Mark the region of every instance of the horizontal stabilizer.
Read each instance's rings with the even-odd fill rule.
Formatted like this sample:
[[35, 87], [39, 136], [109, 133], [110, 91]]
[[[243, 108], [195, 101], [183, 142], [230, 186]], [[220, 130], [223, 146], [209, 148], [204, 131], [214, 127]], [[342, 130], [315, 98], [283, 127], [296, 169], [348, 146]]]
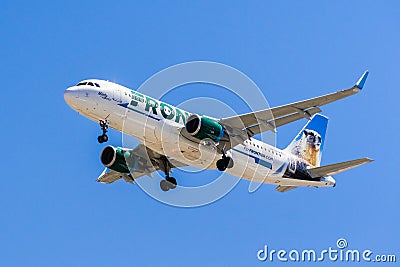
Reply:
[[309, 174], [314, 178], [328, 176], [334, 175], [341, 172], [360, 166], [373, 161], [372, 159], [366, 158], [360, 158], [362, 159], [358, 159], [329, 165], [313, 168], [308, 169]]

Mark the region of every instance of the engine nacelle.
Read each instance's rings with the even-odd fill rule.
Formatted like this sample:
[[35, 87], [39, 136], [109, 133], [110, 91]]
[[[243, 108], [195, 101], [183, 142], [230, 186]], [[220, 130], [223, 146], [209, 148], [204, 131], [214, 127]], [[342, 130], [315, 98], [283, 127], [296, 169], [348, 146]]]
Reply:
[[220, 123], [210, 118], [204, 116], [200, 116], [196, 114], [192, 114], [194, 115], [189, 116], [186, 123], [185, 128], [187, 132], [192, 136], [200, 140], [208, 138], [215, 142], [219, 142], [223, 137], [227, 135], [224, 129]]
[[103, 165], [108, 168], [115, 171], [122, 173], [128, 173], [133, 172], [137, 168], [138, 160], [134, 155], [133, 157], [128, 150], [118, 147], [108, 146], [103, 149], [100, 157]]

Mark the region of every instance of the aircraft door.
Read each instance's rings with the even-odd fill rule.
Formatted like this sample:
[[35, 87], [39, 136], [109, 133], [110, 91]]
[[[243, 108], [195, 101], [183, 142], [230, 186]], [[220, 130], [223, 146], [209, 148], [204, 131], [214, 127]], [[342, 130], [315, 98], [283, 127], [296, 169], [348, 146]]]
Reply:
[[113, 92], [113, 100], [118, 101], [116, 102], [121, 102], [121, 90], [117, 88], [118, 89], [114, 89]]

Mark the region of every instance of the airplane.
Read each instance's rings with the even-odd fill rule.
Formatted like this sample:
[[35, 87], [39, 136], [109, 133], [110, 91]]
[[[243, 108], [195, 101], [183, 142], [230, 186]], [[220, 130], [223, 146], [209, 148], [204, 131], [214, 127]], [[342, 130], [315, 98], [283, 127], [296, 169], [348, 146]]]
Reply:
[[[201, 114], [194, 114], [118, 84], [104, 80], [94, 79], [83, 80], [76, 85], [65, 89], [64, 99], [71, 108], [87, 118], [99, 123], [102, 133], [97, 139], [100, 144], [108, 141], [107, 131], [109, 127], [137, 138], [141, 143], [134, 148], [107, 146], [102, 150], [100, 157], [101, 162], [106, 168], [98, 178], [97, 182], [109, 184], [121, 179], [133, 184], [136, 179], [145, 176], [152, 177], [152, 172], [161, 171], [166, 175], [160, 182], [161, 190], [168, 191], [177, 187], [177, 180], [170, 175], [174, 167], [191, 166], [208, 169], [217, 169], [250, 181], [276, 185], [276, 191], [285, 192], [298, 187], [334, 187], [336, 182], [332, 175], [369, 163], [373, 159], [363, 158], [322, 166], [321, 161], [328, 121], [327, 117], [321, 114], [320, 106], [354, 95], [362, 90], [369, 74], [366, 70], [353, 87], [314, 98], [263, 110], [225, 118], [215, 118]], [[252, 137], [266, 131], [276, 131], [276, 128], [304, 118], [308, 119], [307, 123], [288, 146], [282, 150]]]

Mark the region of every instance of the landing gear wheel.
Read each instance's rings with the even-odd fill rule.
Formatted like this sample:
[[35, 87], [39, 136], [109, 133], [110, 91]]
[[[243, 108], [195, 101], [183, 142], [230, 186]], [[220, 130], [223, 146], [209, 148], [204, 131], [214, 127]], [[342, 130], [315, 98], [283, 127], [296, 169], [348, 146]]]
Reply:
[[229, 169], [233, 167], [234, 165], [234, 163], [231, 157], [225, 157], [224, 160], [227, 168], [229, 168]]
[[219, 159], [216, 163], [217, 169], [220, 171], [225, 171], [227, 167], [227, 165], [224, 159]]
[[217, 167], [217, 169], [221, 171], [225, 171], [228, 168], [232, 168], [234, 165], [232, 158], [230, 157], [223, 156], [221, 160], [220, 158], [216, 163]]
[[170, 189], [175, 189], [177, 185], [177, 182], [175, 178], [171, 177], [166, 177], [166, 178], [165, 180], [169, 183]]
[[162, 191], [166, 192], [170, 190], [169, 182], [168, 182], [165, 180], [161, 180], [160, 183], [160, 187]]
[[171, 177], [166, 177], [166, 179], [161, 181], [160, 182], [160, 186], [161, 190], [165, 192], [170, 190], [171, 189], [175, 189], [177, 185], [177, 182], [175, 178]]
[[99, 123], [100, 126], [102, 131], [102, 135], [98, 136], [97, 140], [98, 140], [99, 143], [103, 143], [108, 141], [107, 131], [109, 123], [107, 120], [100, 120]]
[[103, 143], [108, 141], [108, 136], [104, 134], [105, 135], [98, 136], [98, 138], [97, 139], [99, 143]]

